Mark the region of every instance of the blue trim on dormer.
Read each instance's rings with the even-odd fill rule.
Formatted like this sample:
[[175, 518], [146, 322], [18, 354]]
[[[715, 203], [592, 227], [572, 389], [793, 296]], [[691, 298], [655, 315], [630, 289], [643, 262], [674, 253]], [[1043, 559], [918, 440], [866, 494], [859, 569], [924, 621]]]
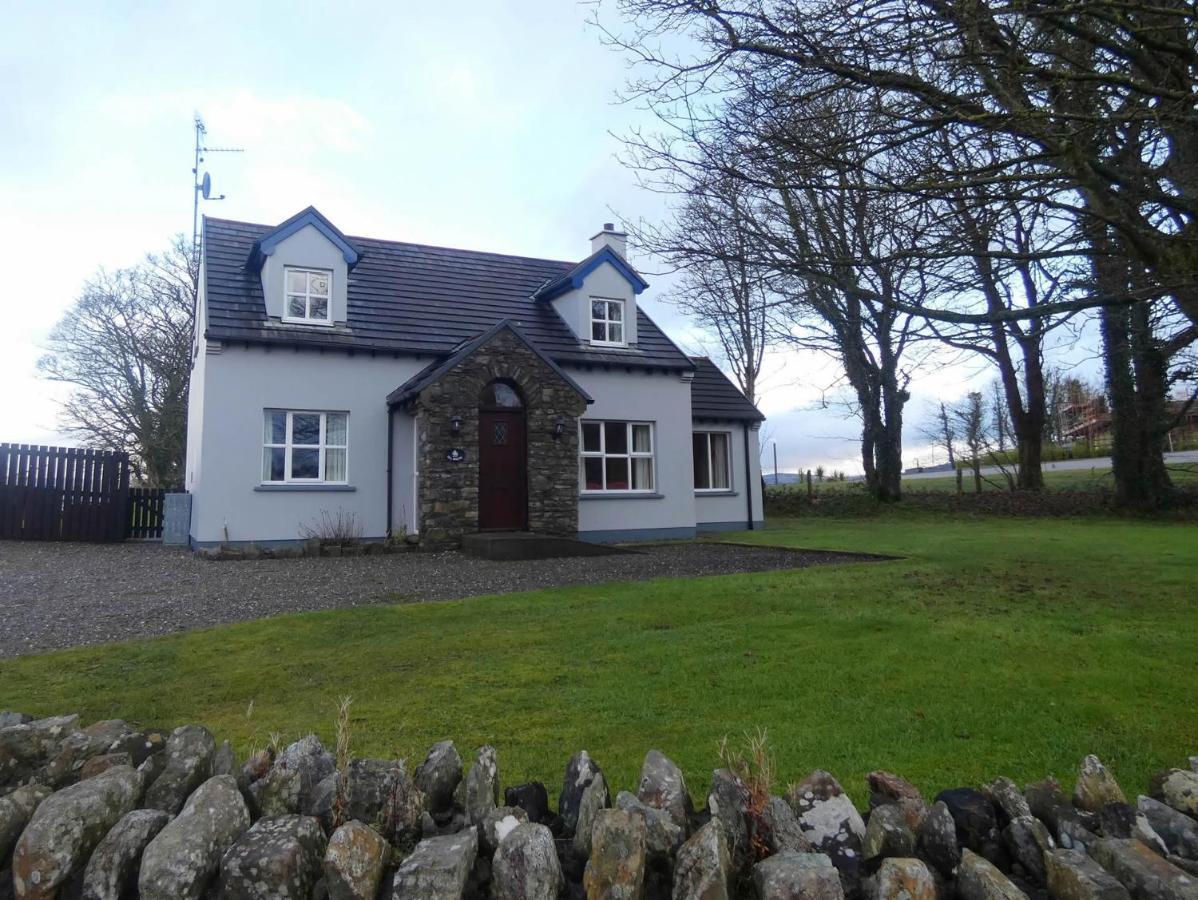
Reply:
[[609, 247], [604, 246], [565, 274], [543, 286], [533, 295], [537, 299], [551, 300], [571, 290], [580, 289], [588, 276], [604, 263], [611, 264], [629, 283], [636, 295], [640, 295], [649, 285], [627, 262], [622, 256]]
[[280, 243], [308, 226], [316, 228], [322, 235], [339, 249], [347, 265], [352, 266], [358, 261], [360, 255], [358, 251], [334, 225], [314, 207], [310, 206], [282, 223], [257, 241], [250, 260], [260, 267], [266, 257], [271, 255]]

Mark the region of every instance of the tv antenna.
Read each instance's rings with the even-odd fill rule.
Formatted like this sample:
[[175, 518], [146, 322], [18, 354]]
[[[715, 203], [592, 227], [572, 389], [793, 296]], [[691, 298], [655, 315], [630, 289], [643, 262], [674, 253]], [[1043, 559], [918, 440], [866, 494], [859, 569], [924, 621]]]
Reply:
[[210, 175], [205, 171], [201, 176], [200, 167], [207, 153], [244, 153], [244, 148], [224, 147], [209, 147], [203, 144], [208, 131], [200, 115], [196, 114], [194, 120], [195, 137], [193, 175], [193, 250], [198, 246], [199, 215], [199, 203], [201, 199], [208, 201], [217, 201], [225, 199], [226, 195], [213, 196]]

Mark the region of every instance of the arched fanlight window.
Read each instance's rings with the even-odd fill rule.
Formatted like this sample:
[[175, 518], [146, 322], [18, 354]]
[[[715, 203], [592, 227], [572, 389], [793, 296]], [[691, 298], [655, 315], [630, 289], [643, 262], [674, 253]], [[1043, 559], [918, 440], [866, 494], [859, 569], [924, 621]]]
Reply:
[[505, 380], [494, 380], [485, 386], [480, 397], [480, 404], [481, 408], [498, 409], [521, 409], [523, 405], [518, 388], [513, 384]]

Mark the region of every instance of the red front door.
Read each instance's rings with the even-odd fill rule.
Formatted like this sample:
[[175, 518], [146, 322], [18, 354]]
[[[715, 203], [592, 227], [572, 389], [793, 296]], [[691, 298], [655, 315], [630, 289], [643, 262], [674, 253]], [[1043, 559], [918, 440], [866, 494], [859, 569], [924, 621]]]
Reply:
[[479, 530], [523, 530], [527, 525], [527, 486], [525, 418], [522, 410], [484, 411], [479, 412], [480, 469], [479, 474]]

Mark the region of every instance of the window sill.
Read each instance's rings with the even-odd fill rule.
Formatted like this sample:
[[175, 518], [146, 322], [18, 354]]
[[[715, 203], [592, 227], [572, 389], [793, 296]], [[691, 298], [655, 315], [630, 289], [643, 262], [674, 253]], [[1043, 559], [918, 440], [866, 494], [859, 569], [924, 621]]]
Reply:
[[344, 484], [294, 483], [271, 483], [269, 484], [259, 484], [252, 489], [256, 492], [353, 492], [357, 490], [356, 486]]
[[285, 325], [293, 325], [324, 328], [332, 328], [334, 324], [331, 320], [312, 320], [304, 319], [282, 318], [281, 323]]
[[739, 496], [739, 492], [734, 490], [719, 490], [695, 489], [694, 493], [696, 497], [732, 497]]
[[588, 492], [579, 494], [579, 500], [627, 500], [650, 499], [664, 499], [665, 495], [660, 493], [654, 492], [609, 491], [611, 492]]

